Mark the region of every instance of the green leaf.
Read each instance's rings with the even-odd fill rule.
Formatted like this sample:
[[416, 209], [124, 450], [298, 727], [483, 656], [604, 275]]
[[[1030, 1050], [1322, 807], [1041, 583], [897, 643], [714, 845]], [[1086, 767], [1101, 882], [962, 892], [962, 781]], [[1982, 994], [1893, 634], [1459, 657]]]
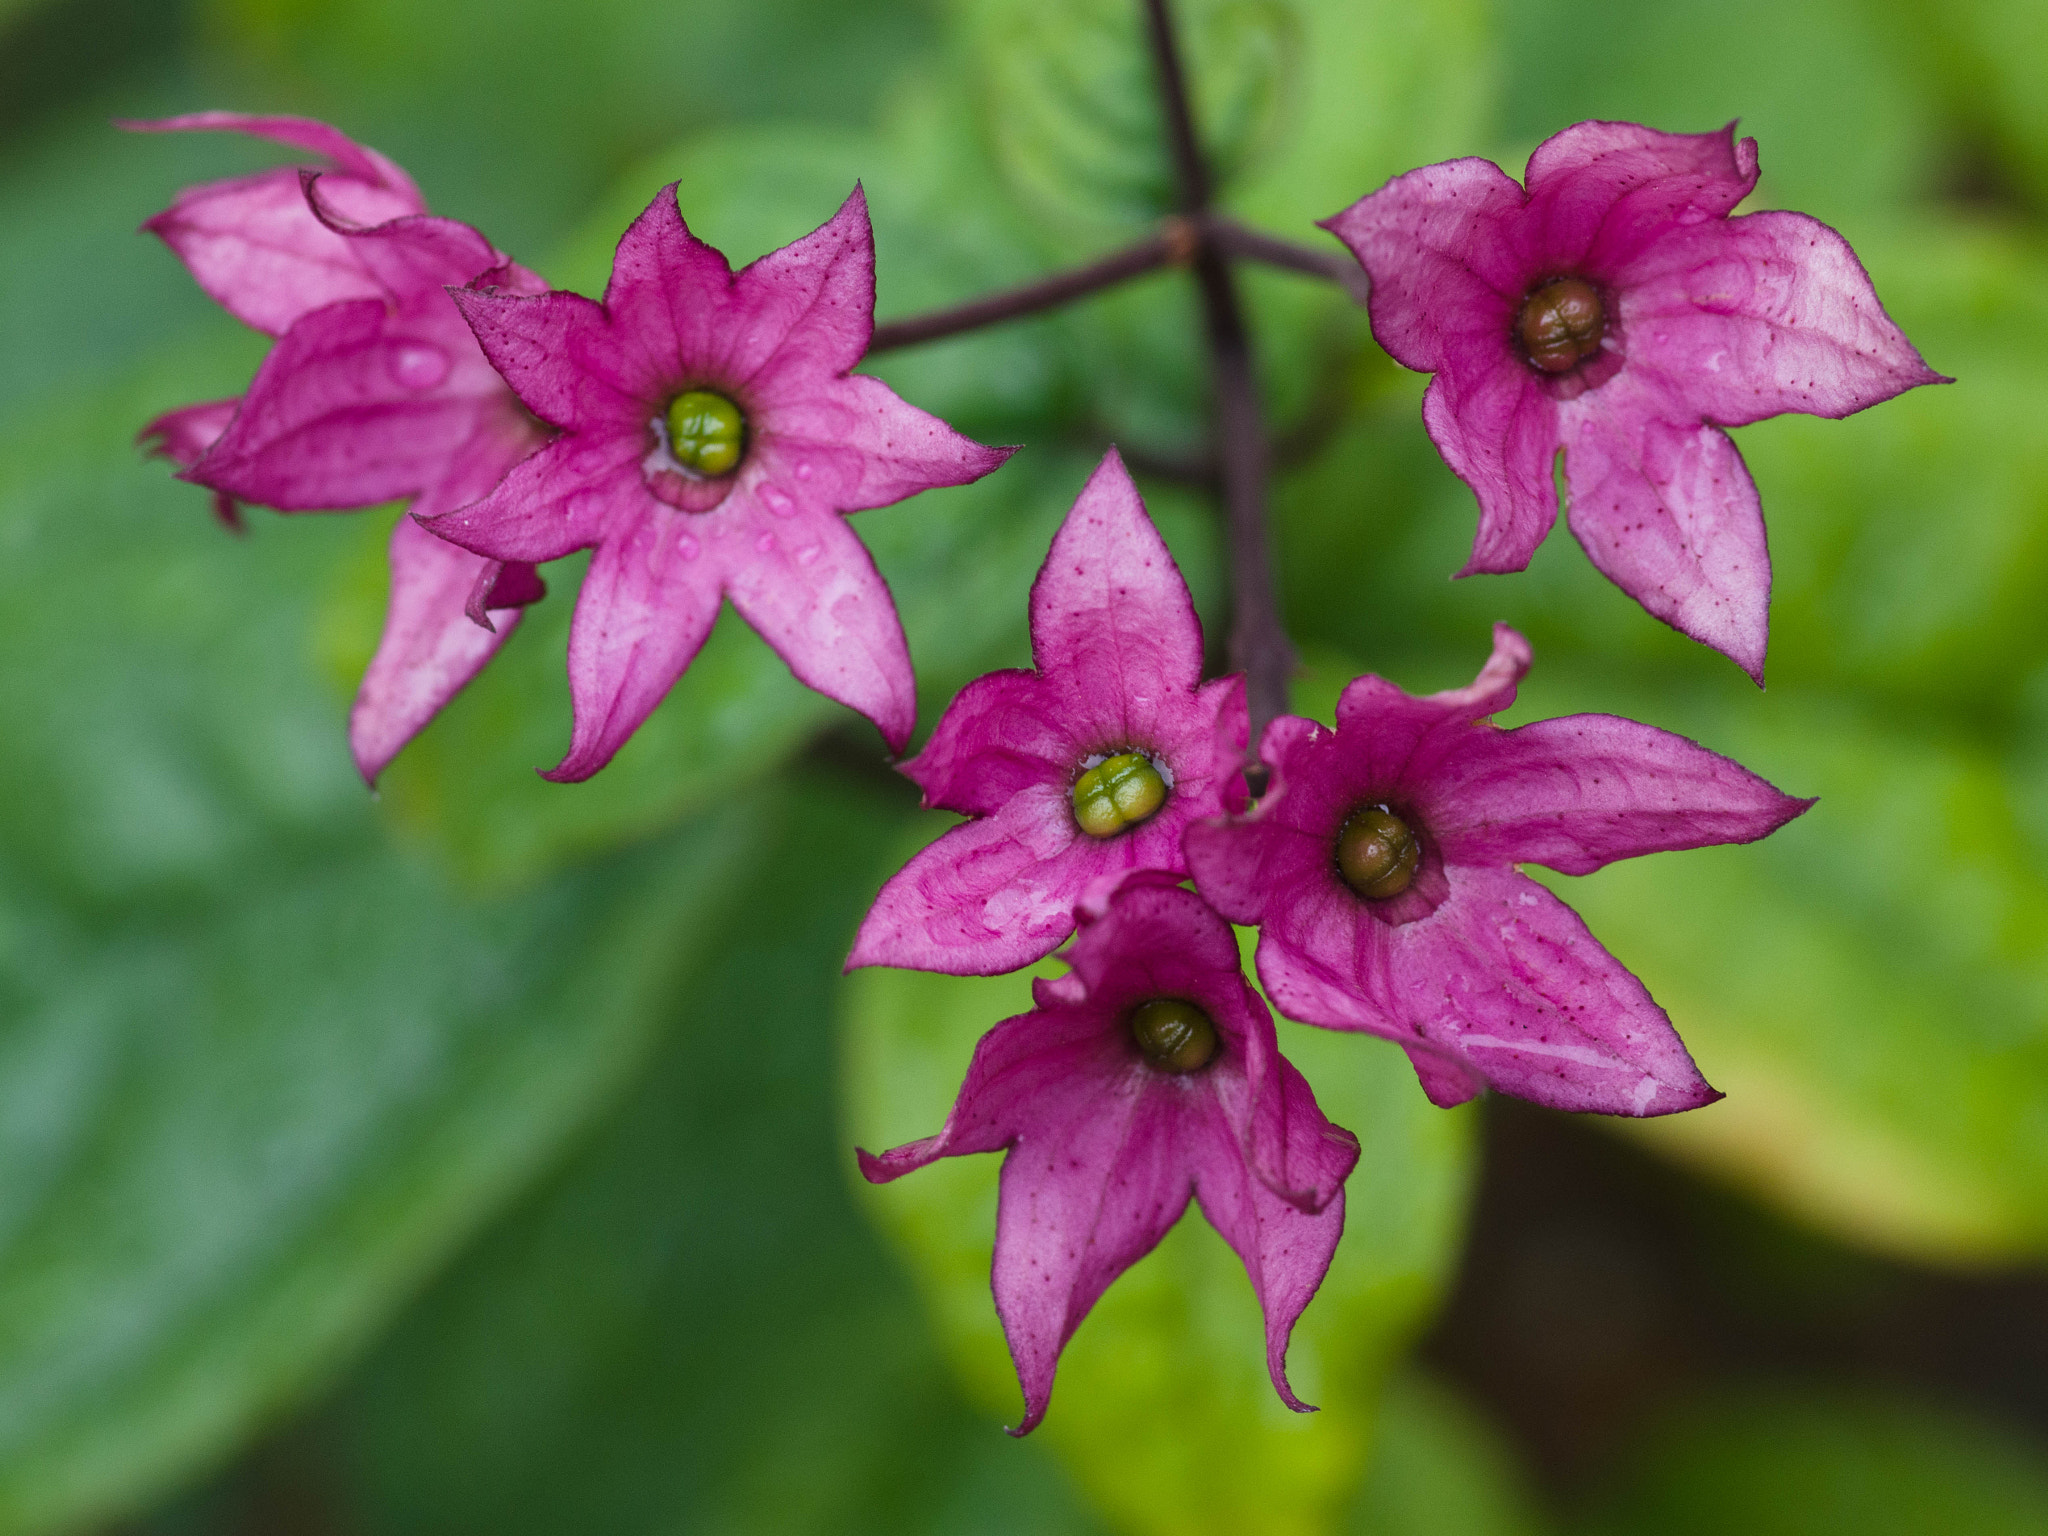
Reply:
[[831, 1022], [840, 969], [881, 849], [900, 832], [906, 800], [814, 772], [794, 775], [773, 801], [773, 835], [704, 926], [707, 960], [669, 1001], [667, 1044], [640, 1072], [634, 1093], [565, 1168], [499, 1223], [417, 1303], [318, 1420], [329, 1442], [348, 1446], [344, 1502], [368, 1530], [548, 1536], [583, 1530], [622, 1536], [704, 1530], [903, 1536], [970, 1529], [996, 1536], [1082, 1536], [1094, 1528], [1041, 1448], [1016, 1445], [958, 1401], [916, 1301], [850, 1201], [842, 1175], [853, 1153], [835, 1124]]
[[[1153, 1252], [1115, 1283], [1065, 1350], [1051, 1409], [1038, 1433], [1115, 1525], [1138, 1532], [1303, 1532], [1330, 1529], [1365, 1474], [1382, 1381], [1445, 1281], [1464, 1201], [1469, 1119], [1429, 1107], [1400, 1053], [1378, 1043], [1283, 1024], [1282, 1049], [1312, 1082], [1326, 1114], [1359, 1134], [1365, 1151], [1347, 1187], [1346, 1233], [1326, 1282], [1295, 1330], [1289, 1372], [1299, 1395], [1324, 1411], [1300, 1417], [1279, 1404], [1266, 1374], [1260, 1313], [1236, 1255], [1193, 1211]], [[979, 980], [871, 969], [849, 978], [843, 1014], [847, 1122], [858, 1143], [874, 1151], [935, 1132], [950, 1107], [977, 1037], [1001, 1019], [1030, 1009], [1029, 979], [1062, 969], [1050, 960], [1024, 974]], [[862, 1188], [863, 1204], [912, 1268], [969, 1392], [991, 1412], [1018, 1417], [1016, 1382], [988, 1290], [998, 1157], [949, 1159], [884, 1188]]]
[[1343, 1528], [1357, 1536], [1536, 1536], [1544, 1527], [1507, 1447], [1471, 1407], [1442, 1385], [1409, 1370], [1390, 1379], [1378, 1422], [1371, 1464], [1363, 1489]]
[[2048, 1527], [2048, 1479], [2037, 1446], [2006, 1429], [1972, 1416], [1886, 1396], [1809, 1388], [1727, 1392], [1685, 1408], [1657, 1426], [1627, 1471], [1570, 1530], [1588, 1536], [1831, 1536], [1852, 1530], [1862, 1536], [2032, 1536]]
[[[241, 542], [212, 526], [202, 496], [136, 459], [126, 440], [169, 376], [53, 411], [0, 440], [9, 478], [0, 490], [0, 701], [17, 727], [0, 742], [0, 1070], [0, 1150], [10, 1171], [0, 1215], [0, 1532], [67, 1530], [135, 1501], [213, 1457], [330, 1375], [432, 1269], [622, 1085], [652, 1042], [666, 984], [697, 949], [693, 924], [749, 849], [747, 798], [662, 847], [563, 874], [511, 898], [479, 899], [390, 839], [347, 761], [343, 702], [315, 671], [314, 598], [365, 520], [264, 520]], [[216, 365], [200, 356], [167, 371], [197, 394]]]

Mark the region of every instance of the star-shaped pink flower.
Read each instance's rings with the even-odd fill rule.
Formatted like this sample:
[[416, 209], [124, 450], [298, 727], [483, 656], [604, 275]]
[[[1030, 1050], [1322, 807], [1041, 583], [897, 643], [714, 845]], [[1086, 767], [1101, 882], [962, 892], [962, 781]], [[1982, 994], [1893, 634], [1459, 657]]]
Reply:
[[1525, 190], [1491, 162], [1471, 157], [1408, 172], [1324, 223], [1350, 247], [1372, 279], [1369, 312], [1375, 335], [1397, 362], [1435, 375], [1424, 398], [1424, 423], [1448, 464], [1477, 494], [1481, 521], [1465, 574], [1523, 570], [1557, 516], [1552, 464], [1563, 449], [1571, 530], [1599, 569], [1658, 618], [1729, 655], [1761, 683], [1767, 642], [1770, 563], [1757, 489], [1725, 429], [1792, 411], [1840, 418], [1921, 384], [1941, 382], [1880, 305], [1867, 274], [1842, 236], [1805, 214], [1775, 211], [1728, 217], [1758, 181], [1756, 142], [1722, 133], [1671, 135], [1629, 123], [1585, 122], [1552, 136], [1529, 159]]
[[1343, 1225], [1342, 1186], [1360, 1154], [1356, 1137], [1325, 1119], [1301, 1075], [1279, 1054], [1272, 1018], [1242, 975], [1232, 931], [1207, 904], [1168, 874], [1143, 870], [1091, 899], [1069, 956], [1071, 975], [1034, 982], [1034, 1011], [1001, 1022], [980, 1040], [954, 1108], [938, 1135], [859, 1162], [867, 1179], [882, 1184], [945, 1156], [1004, 1151], [991, 1285], [1027, 1405], [1019, 1435], [1035, 1427], [1046, 1411], [1060, 1352], [1102, 1293], [1179, 1221], [1191, 1198], [1240, 1256], [1265, 1314], [1269, 1375], [1286, 1405], [1306, 1412], [1286, 1381], [1285, 1358], [1290, 1331], [1325, 1275]]
[[[410, 178], [391, 161], [319, 122], [211, 112], [129, 126], [149, 131], [238, 130], [310, 151], [334, 162], [324, 174], [284, 167], [188, 189], [147, 224], [185, 262], [202, 288], [240, 320], [279, 339], [243, 397], [172, 410], [149, 424], [141, 434], [184, 469], [180, 477], [211, 488], [221, 520], [238, 528], [237, 499], [289, 511], [358, 508], [410, 495], [417, 515], [447, 512], [482, 495], [546, 437], [491, 368], [445, 290], [485, 274], [511, 288], [538, 292], [545, 286], [465, 224], [430, 216]], [[531, 565], [502, 565], [436, 538], [408, 519], [399, 521], [390, 544], [391, 590], [385, 629], [352, 711], [349, 738], [358, 767], [372, 782], [398, 750], [481, 668], [544, 589]]]
[[1186, 848], [1199, 890], [1232, 922], [1262, 925], [1256, 963], [1267, 994], [1284, 1015], [1310, 1023], [1377, 1034], [1403, 1045], [1436, 1104], [1456, 1105], [1487, 1087], [1557, 1108], [1647, 1117], [1700, 1106], [1720, 1096], [1705, 1083], [1663, 1010], [1558, 897], [1514, 868], [1524, 862], [1582, 875], [1621, 857], [1762, 838], [1809, 807], [1736, 764], [1676, 735], [1612, 715], [1572, 715], [1501, 730], [1487, 718], [1511, 705], [1531, 654], [1522, 636], [1499, 624], [1492, 657], [1472, 686], [1417, 699], [1371, 674], [1351, 682], [1339, 701], [1336, 731], [1287, 715], [1269, 725], [1260, 748], [1273, 779], [1247, 817], [1190, 828]]
[[851, 373], [871, 338], [874, 291], [872, 232], [859, 188], [824, 227], [733, 274], [722, 255], [690, 234], [667, 187], [623, 234], [603, 303], [562, 291], [531, 298], [485, 288], [456, 295], [488, 356], [534, 413], [563, 432], [478, 504], [434, 520], [433, 531], [494, 559], [540, 562], [594, 546], [573, 622], [568, 662], [574, 718], [571, 749], [548, 778], [580, 780], [604, 767], [698, 653], [726, 597], [808, 686], [867, 715], [897, 750], [907, 741], [915, 717], [914, 675], [887, 585], [841, 513], [886, 505], [931, 487], [967, 483], [995, 469], [1010, 451], [978, 445], [900, 399], [878, 379]]
[[[1074, 909], [1090, 889], [1142, 867], [1185, 874], [1181, 835], [1191, 823], [1243, 805], [1242, 763], [1248, 728], [1243, 678], [1235, 676], [1201, 684], [1203, 636], [1188, 590], [1114, 448], [1088, 481], [1056, 536], [1031, 592], [1030, 617], [1036, 671], [1004, 670], [979, 678], [954, 698], [923, 752], [901, 769], [924, 789], [924, 804], [971, 816], [920, 853], [884, 887], [861, 928], [847, 966], [886, 965], [959, 974], [999, 974], [1050, 954], [1074, 929]], [[1111, 815], [1091, 832], [1081, 821], [1087, 796], [1076, 788], [1091, 771], [1120, 762], [1148, 781], [1158, 802], [1141, 816]]]

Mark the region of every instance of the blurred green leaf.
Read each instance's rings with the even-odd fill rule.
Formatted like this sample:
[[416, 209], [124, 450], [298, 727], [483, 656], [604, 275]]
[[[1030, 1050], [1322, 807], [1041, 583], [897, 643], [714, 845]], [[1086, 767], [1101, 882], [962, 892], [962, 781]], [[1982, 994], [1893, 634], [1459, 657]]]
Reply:
[[1378, 1421], [1370, 1468], [1361, 1494], [1342, 1529], [1354, 1536], [1533, 1536], [1545, 1529], [1506, 1447], [1473, 1410], [1442, 1385], [1411, 1371], [1391, 1377]]
[[662, 847], [563, 875], [512, 900], [478, 901], [384, 836], [346, 757], [342, 702], [312, 670], [311, 602], [361, 520], [264, 521], [242, 542], [211, 526], [201, 497], [136, 459], [127, 437], [172, 380], [198, 394], [218, 364], [200, 355], [143, 382], [50, 413], [0, 439], [0, 703], [17, 726], [0, 747], [0, 1112], [0, 1147], [10, 1174], [0, 1214], [0, 1531], [66, 1530], [185, 1474], [326, 1377], [443, 1257], [618, 1088], [651, 1043], [663, 986], [695, 948], [692, 923], [748, 848], [746, 801]]
[[1878, 1395], [1759, 1386], [1692, 1405], [1657, 1426], [1616, 1485], [1568, 1529], [1583, 1536], [1830, 1536], [1852, 1531], [1862, 1536], [2033, 1536], [2048, 1528], [2048, 1463], [2038, 1445], [1972, 1416]]
[[1081, 1536], [1093, 1527], [1039, 1447], [1015, 1444], [958, 1402], [914, 1299], [850, 1202], [841, 1174], [853, 1154], [835, 1127], [831, 1019], [843, 959], [881, 849], [899, 833], [906, 804], [813, 772], [796, 775], [772, 798], [773, 836], [705, 923], [705, 962], [670, 1000], [668, 1041], [617, 1114], [560, 1174], [499, 1223], [404, 1319], [319, 1421], [345, 1472], [339, 1492], [352, 1528], [372, 1532], [639, 1535], [683, 1530], [904, 1536], [957, 1531]]
[[[1037, 1436], [1050, 1442], [1088, 1493], [1119, 1527], [1135, 1531], [1306, 1533], [1329, 1529], [1358, 1488], [1370, 1454], [1382, 1380], [1435, 1296], [1450, 1263], [1466, 1185], [1468, 1117], [1431, 1108], [1398, 1051], [1342, 1036], [1283, 1025], [1282, 1049], [1313, 1083], [1326, 1114], [1361, 1135], [1364, 1156], [1347, 1186], [1346, 1234], [1323, 1287], [1295, 1330], [1289, 1372], [1298, 1394], [1324, 1411], [1298, 1417], [1277, 1401], [1266, 1373], [1259, 1311], [1237, 1257], [1192, 1209], [1155, 1251], [1115, 1283], [1065, 1350], [1051, 1409]], [[1001, 1019], [1030, 1009], [1029, 979], [1062, 969], [1050, 960], [1027, 973], [979, 980], [870, 969], [848, 979], [843, 1012], [847, 1118], [855, 1141], [876, 1151], [935, 1131], [951, 1105], [977, 1037]], [[885, 1188], [861, 1188], [862, 1203], [910, 1264], [969, 1392], [991, 1412], [1017, 1418], [1017, 1386], [988, 1289], [999, 1157], [946, 1160]]]

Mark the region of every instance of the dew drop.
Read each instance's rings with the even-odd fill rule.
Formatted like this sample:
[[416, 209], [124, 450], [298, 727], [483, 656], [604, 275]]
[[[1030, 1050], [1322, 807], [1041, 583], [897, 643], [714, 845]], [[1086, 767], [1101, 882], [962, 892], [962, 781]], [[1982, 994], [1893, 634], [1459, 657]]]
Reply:
[[389, 369], [393, 379], [403, 387], [414, 390], [425, 390], [440, 384], [448, 375], [450, 364], [447, 355], [438, 348], [424, 343], [408, 343], [399, 346], [390, 358]]
[[772, 553], [776, 547], [776, 542], [773, 534], [763, 533], [756, 539], [756, 549], [763, 554]]
[[795, 477], [801, 481], [807, 481], [811, 479], [813, 474], [813, 468], [809, 460], [799, 460], [794, 467]]
[[821, 546], [814, 543], [802, 547], [797, 553], [797, 560], [800, 565], [808, 567], [817, 561], [821, 553]]
[[761, 492], [761, 499], [771, 512], [778, 516], [785, 517], [793, 516], [797, 510], [795, 502], [785, 491], [773, 486], [765, 486]]
[[686, 533], [680, 536], [676, 546], [678, 555], [684, 560], [694, 560], [700, 552], [700, 546], [698, 540], [693, 536]]

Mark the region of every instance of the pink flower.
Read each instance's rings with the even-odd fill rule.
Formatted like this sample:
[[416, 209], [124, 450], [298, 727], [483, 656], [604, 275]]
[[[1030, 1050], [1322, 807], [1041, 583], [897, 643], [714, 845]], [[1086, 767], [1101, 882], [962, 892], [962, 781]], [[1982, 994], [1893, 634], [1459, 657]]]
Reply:
[[537, 562], [596, 547], [577, 603], [568, 656], [574, 720], [571, 750], [547, 778], [582, 780], [602, 767], [648, 715], [701, 648], [725, 596], [807, 685], [867, 715], [898, 750], [914, 725], [915, 695], [908, 651], [889, 591], [841, 513], [886, 505], [930, 487], [966, 483], [995, 469], [1008, 451], [981, 447], [901, 400], [877, 379], [849, 373], [869, 344], [874, 296], [872, 236], [859, 188], [824, 227], [734, 274], [721, 254], [689, 234], [669, 186], [623, 234], [603, 304], [563, 291], [528, 298], [484, 285], [456, 296], [487, 354], [528, 406], [564, 435], [522, 464], [481, 503], [433, 521], [434, 532], [498, 560]]
[[[149, 131], [232, 128], [326, 156], [336, 168], [321, 174], [285, 167], [192, 188], [147, 224], [187, 265], [202, 288], [239, 319], [279, 339], [242, 398], [177, 409], [154, 420], [143, 433], [193, 481], [213, 489], [218, 516], [238, 528], [237, 499], [290, 510], [362, 508], [407, 495], [422, 516], [448, 511], [481, 495], [546, 438], [488, 364], [445, 289], [480, 276], [531, 292], [544, 286], [464, 224], [428, 216], [415, 185], [395, 164], [321, 123], [295, 118], [205, 113], [130, 126]], [[351, 714], [350, 743], [361, 772], [372, 782], [398, 750], [485, 664], [543, 587], [531, 565], [504, 566], [447, 543], [402, 519], [391, 540], [392, 589], [385, 630]]]
[[1884, 311], [1853, 251], [1835, 231], [1802, 214], [1777, 211], [1727, 217], [1758, 181], [1756, 143], [1732, 132], [1672, 135], [1625, 123], [1583, 122], [1552, 137], [1530, 157], [1525, 190], [1489, 161], [1470, 157], [1409, 172], [1324, 223], [1351, 247], [1371, 278], [1370, 319], [1379, 342], [1404, 366], [1436, 374], [1424, 398], [1424, 423], [1448, 463], [1476, 492], [1481, 520], [1465, 574], [1523, 570], [1557, 516], [1552, 463], [1563, 448], [1571, 529], [1597, 567], [1658, 618], [1729, 655], [1761, 683], [1767, 641], [1770, 568], [1758, 493], [1724, 430], [1793, 410], [1840, 418], [1920, 384], [1942, 382]]
[[1243, 1261], [1265, 1315], [1269, 1372], [1284, 1403], [1306, 1412], [1285, 1379], [1285, 1354], [1293, 1325], [1321, 1283], [1343, 1227], [1342, 1185], [1360, 1155], [1356, 1137], [1326, 1120], [1302, 1076], [1279, 1055], [1271, 1016], [1241, 975], [1233, 933], [1211, 908], [1168, 874], [1144, 870], [1094, 897], [1084, 910], [1067, 977], [1034, 982], [1034, 1011], [1001, 1022], [980, 1040], [955, 1106], [937, 1136], [859, 1161], [867, 1179], [881, 1184], [943, 1157], [1004, 1150], [991, 1284], [1028, 1409], [1018, 1435], [1035, 1427], [1045, 1413], [1060, 1352], [1105, 1289], [1160, 1241], [1194, 1199]]
[[1248, 729], [1243, 680], [1238, 675], [1201, 685], [1202, 633], [1188, 591], [1114, 448], [1086, 484], [1053, 543], [1031, 593], [1030, 612], [1036, 671], [1000, 670], [972, 682], [950, 705], [923, 752], [902, 769], [924, 789], [924, 803], [973, 817], [935, 841], [887, 883], [864, 922], [847, 966], [888, 965], [958, 974], [997, 974], [1025, 966], [1053, 951], [1074, 929], [1074, 909], [1090, 889], [1138, 868], [1186, 873], [1181, 837], [1190, 823], [1243, 806], [1241, 766]]
[[1621, 857], [1762, 838], [1814, 803], [1788, 797], [1745, 769], [1676, 735], [1609, 715], [1572, 715], [1502, 731], [1486, 718], [1510, 706], [1531, 658], [1526, 640], [1499, 624], [1491, 659], [1471, 687], [1417, 699], [1370, 674], [1351, 682], [1339, 701], [1334, 732], [1295, 716], [1275, 719], [1260, 745], [1273, 781], [1248, 817], [1189, 829], [1186, 852], [1200, 890], [1232, 922], [1262, 924], [1256, 965], [1269, 998], [1290, 1018], [1381, 1035], [1404, 1046], [1433, 1102], [1456, 1105], [1487, 1086], [1552, 1107], [1647, 1117], [1695, 1107], [1721, 1097], [1703, 1080], [1663, 1011], [1561, 901], [1513, 867], [1521, 861], [1583, 875]]

